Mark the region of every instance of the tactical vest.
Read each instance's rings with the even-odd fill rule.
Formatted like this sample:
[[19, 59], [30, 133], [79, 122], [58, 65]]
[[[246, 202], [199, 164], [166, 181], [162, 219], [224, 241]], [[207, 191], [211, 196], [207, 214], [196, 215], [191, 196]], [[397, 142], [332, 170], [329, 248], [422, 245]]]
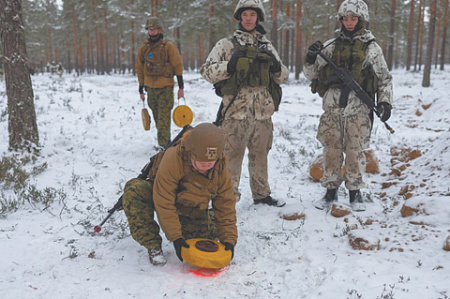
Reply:
[[244, 57], [239, 58], [236, 64], [236, 71], [229, 79], [218, 82], [214, 86], [217, 95], [221, 97], [225, 95], [236, 95], [240, 86], [250, 86], [252, 87], [267, 86], [275, 105], [275, 111], [278, 111], [278, 108], [281, 101], [282, 93], [281, 87], [275, 81], [272, 74], [270, 73], [271, 59], [270, 55], [264, 52], [260, 49], [251, 45], [240, 45], [235, 36], [230, 39], [232, 40], [234, 47], [234, 51], [240, 51], [246, 54]]
[[[345, 41], [338, 39], [333, 52], [331, 60], [339, 67], [349, 69], [353, 77], [363, 90], [367, 92], [372, 99], [374, 99], [378, 89], [378, 79], [373, 70], [372, 66], [369, 64], [365, 69], [361, 68], [366, 57], [365, 52], [372, 41], [364, 43], [360, 40], [356, 40], [355, 42]], [[329, 88], [343, 88], [343, 83], [337, 75], [332, 67], [327, 64], [319, 70], [318, 78], [313, 80], [311, 84], [311, 89], [313, 93], [318, 93], [322, 98]]]
[[144, 50], [145, 56], [141, 59], [144, 63], [144, 71], [145, 75], [152, 76], [162, 76], [170, 78], [174, 76], [174, 70], [173, 65], [167, 62], [166, 41], [162, 40], [154, 44], [147, 42], [147, 47], [145, 52]]
[[270, 57], [267, 53], [261, 52], [261, 50], [254, 46], [250, 45], [241, 45], [237, 42], [236, 38], [232, 38], [235, 51], [239, 51], [245, 53], [245, 57], [239, 58], [236, 64], [236, 71], [226, 82], [222, 88], [223, 95], [235, 95], [240, 85], [253, 87], [264, 86], [269, 86], [270, 76], [269, 70], [271, 61]]

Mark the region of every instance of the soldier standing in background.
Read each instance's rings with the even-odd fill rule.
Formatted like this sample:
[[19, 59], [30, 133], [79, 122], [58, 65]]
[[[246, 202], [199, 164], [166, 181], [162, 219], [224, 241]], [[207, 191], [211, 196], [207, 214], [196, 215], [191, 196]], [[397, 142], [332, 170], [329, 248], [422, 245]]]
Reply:
[[[361, 0], [346, 0], [341, 5], [338, 12], [338, 17], [342, 25], [340, 29], [336, 31], [338, 38], [326, 42], [325, 48], [319, 40], [310, 46], [305, 59], [304, 73], [306, 77], [312, 81], [311, 88], [313, 93], [318, 93], [323, 99], [323, 110], [318, 129], [317, 137], [323, 146], [324, 162], [324, 175], [321, 181], [323, 187], [327, 189], [326, 195], [315, 203], [316, 208], [325, 209], [338, 199], [337, 191], [341, 183], [345, 180], [345, 186], [349, 191], [350, 203], [354, 211], [365, 211], [365, 207], [360, 190], [365, 187], [362, 175], [365, 163], [364, 149], [368, 149], [373, 118], [372, 112], [353, 91], [342, 98], [343, 83], [338, 77], [332, 67], [321, 57], [317, 58], [319, 50], [339, 67], [347, 68], [355, 80], [368, 95], [374, 99], [377, 94], [377, 110], [380, 115], [380, 120], [384, 122], [388, 120], [391, 114], [392, 94], [392, 77], [389, 71], [380, 46], [375, 42], [375, 38], [371, 32], [365, 28], [369, 18], [368, 6]], [[343, 178], [341, 170], [344, 161], [345, 152], [345, 174]]]
[[153, 115], [158, 133], [158, 143], [160, 147], [164, 147], [170, 142], [171, 112], [174, 102], [173, 96], [174, 81], [173, 76], [177, 76], [178, 88], [178, 99], [184, 97], [184, 84], [182, 74], [183, 68], [181, 55], [176, 47], [172, 42], [164, 40], [162, 23], [157, 17], [152, 17], [147, 20], [146, 27], [149, 37], [140, 47], [136, 58], [135, 67], [139, 83], [139, 91], [141, 100], [145, 101], [144, 88], [147, 93], [147, 101]]
[[268, 170], [267, 157], [272, 145], [273, 131], [273, 125], [271, 117], [276, 109], [274, 100], [268, 88], [271, 79], [279, 84], [288, 81], [289, 71], [281, 62], [275, 48], [265, 36], [266, 30], [258, 23], [264, 21], [265, 17], [264, 7], [260, 0], [240, 0], [235, 9], [234, 18], [239, 21], [238, 28], [234, 33], [232, 38], [224, 38], [217, 42], [201, 69], [202, 76], [209, 82], [213, 84], [224, 82], [219, 95], [222, 97], [224, 119], [222, 125], [226, 140], [225, 151], [229, 157], [229, 168], [233, 181], [236, 200], [240, 200], [239, 186], [243, 157], [247, 147], [249, 152], [249, 163], [250, 185], [253, 199], [255, 204], [266, 204], [272, 206], [283, 206], [285, 203], [271, 197], [271, 191], [268, 180]]
[[[126, 183], [123, 196], [123, 207], [128, 220], [131, 234], [134, 239], [148, 250], [150, 262], [154, 265], [164, 265], [166, 261], [161, 248], [162, 239], [159, 234], [160, 228], [154, 218], [154, 212], [158, 217], [159, 223], [168, 240], [173, 243], [177, 257], [182, 261], [181, 247], [190, 247], [184, 240], [194, 238], [218, 239], [234, 256], [234, 247], [237, 241], [237, 235], [235, 201], [231, 178], [228, 170], [226, 157], [223, 151], [225, 141], [222, 129], [210, 123], [202, 123], [184, 134], [179, 144], [160, 153], [163, 157], [154, 161], [161, 161], [154, 164], [147, 180], [135, 178]], [[211, 201], [213, 211], [208, 210]], [[156, 170], [155, 178], [151, 175]]]

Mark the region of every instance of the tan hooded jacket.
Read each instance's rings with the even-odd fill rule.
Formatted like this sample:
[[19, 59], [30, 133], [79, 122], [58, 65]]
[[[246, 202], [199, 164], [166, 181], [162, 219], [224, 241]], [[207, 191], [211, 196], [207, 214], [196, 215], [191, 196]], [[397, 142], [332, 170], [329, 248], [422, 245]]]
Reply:
[[223, 243], [228, 242], [235, 245], [237, 241], [236, 215], [235, 204], [236, 204], [231, 177], [228, 170], [226, 158], [219, 159], [213, 168], [209, 170], [206, 176], [193, 169], [191, 163], [190, 154], [184, 149], [184, 142], [177, 146], [170, 148], [164, 154], [155, 179], [153, 191], [153, 198], [160, 225], [169, 241], [174, 241], [179, 238], [183, 238], [178, 215], [188, 215], [202, 211], [207, 212], [210, 200], [216, 219], [216, 227], [219, 240]]

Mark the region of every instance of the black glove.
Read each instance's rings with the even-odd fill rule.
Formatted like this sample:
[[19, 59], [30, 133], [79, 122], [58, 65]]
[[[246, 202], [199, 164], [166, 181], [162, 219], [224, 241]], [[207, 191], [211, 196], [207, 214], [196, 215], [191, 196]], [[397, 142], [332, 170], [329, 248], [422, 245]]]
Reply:
[[144, 85], [139, 85], [139, 93], [142, 94], [144, 93]]
[[379, 104], [378, 102], [377, 108], [378, 116], [379, 116], [381, 121], [384, 122], [385, 122], [390, 118], [391, 114], [391, 110], [392, 108], [390, 104], [386, 102], [380, 102]]
[[236, 73], [236, 65], [239, 58], [244, 57], [245, 57], [245, 55], [244, 51], [238, 50], [236, 50], [233, 54], [227, 65], [227, 70], [228, 74], [232, 75], [235, 71]]
[[309, 46], [307, 55], [306, 56], [305, 61], [309, 64], [314, 64], [316, 60], [318, 53], [323, 47], [323, 44], [319, 41], [317, 41], [310, 46]]
[[224, 243], [225, 247], [225, 250], [231, 250], [232, 254], [231, 260], [232, 258], [233, 260], [234, 254], [234, 245], [230, 244], [232, 243], [226, 242]]
[[265, 48], [262, 52], [270, 56], [271, 61], [272, 63], [270, 67], [270, 71], [273, 73], [277, 73], [281, 71], [281, 63], [272, 52], [266, 49]]
[[176, 254], [180, 261], [184, 261], [183, 260], [181, 253], [181, 247], [189, 248], [190, 247], [183, 238], [179, 238], [173, 242], [174, 247], [176, 252]]

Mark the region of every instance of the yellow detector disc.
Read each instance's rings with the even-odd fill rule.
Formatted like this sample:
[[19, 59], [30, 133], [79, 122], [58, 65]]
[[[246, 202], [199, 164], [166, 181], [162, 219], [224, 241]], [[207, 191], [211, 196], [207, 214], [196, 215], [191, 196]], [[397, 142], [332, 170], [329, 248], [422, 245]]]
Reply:
[[186, 243], [191, 246], [188, 248], [182, 247], [182, 257], [184, 261], [194, 266], [202, 268], [218, 269], [226, 267], [230, 263], [232, 255], [231, 250], [225, 250], [225, 246], [218, 241], [198, 238], [186, 240]]
[[185, 125], [189, 125], [192, 123], [193, 119], [193, 114], [191, 109], [186, 105], [179, 105], [174, 109], [173, 114], [173, 120], [175, 124], [179, 127], [184, 127]]

